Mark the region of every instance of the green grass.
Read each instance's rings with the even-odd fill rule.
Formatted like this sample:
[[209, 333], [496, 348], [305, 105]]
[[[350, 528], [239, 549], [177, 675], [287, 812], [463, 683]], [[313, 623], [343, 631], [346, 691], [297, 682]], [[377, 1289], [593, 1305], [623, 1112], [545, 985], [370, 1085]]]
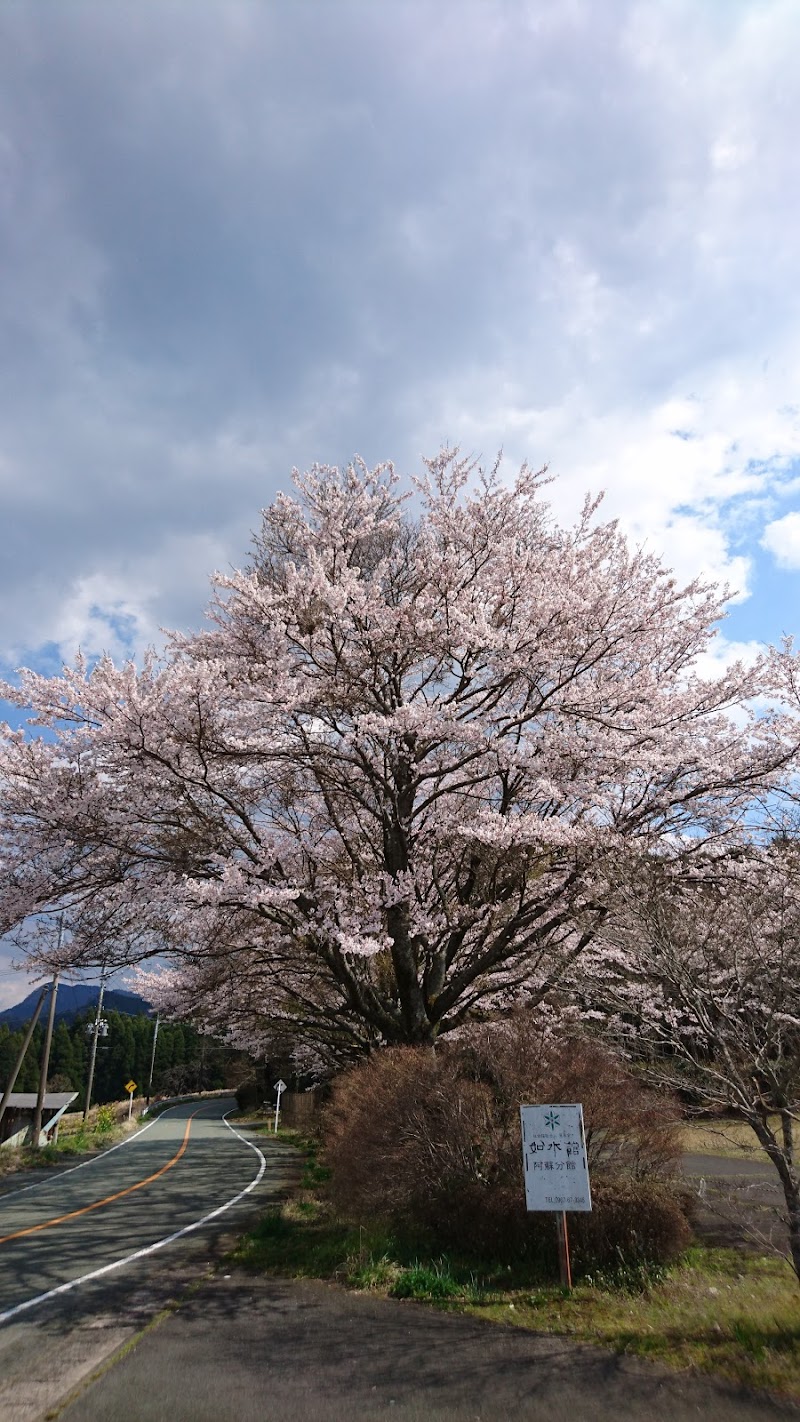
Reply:
[[281, 1274], [286, 1276], [330, 1279], [360, 1291], [378, 1291], [395, 1297], [435, 1300], [483, 1300], [483, 1290], [470, 1266], [442, 1257], [432, 1260], [422, 1257], [414, 1243], [403, 1243], [380, 1231], [362, 1228], [338, 1220], [324, 1203], [307, 1197], [302, 1188], [297, 1198], [274, 1207], [240, 1241], [232, 1256], [233, 1261], [255, 1271]]
[[116, 1135], [103, 1134], [101, 1138], [95, 1132], [80, 1132], [59, 1140], [57, 1144], [43, 1146], [37, 1149], [27, 1145], [0, 1153], [0, 1174], [6, 1175], [21, 1171], [61, 1165], [81, 1155], [95, 1153], [114, 1143]]
[[800, 1398], [800, 1289], [788, 1264], [777, 1258], [758, 1258], [731, 1250], [712, 1250], [696, 1246], [657, 1283], [639, 1294], [600, 1289], [584, 1281], [569, 1295], [547, 1288], [533, 1292], [515, 1291], [513, 1297], [496, 1297], [468, 1310], [486, 1318], [607, 1346], [617, 1351], [655, 1360], [667, 1366], [713, 1372], [745, 1387], [770, 1389]]
[[358, 1248], [358, 1230], [320, 1214], [308, 1200], [272, 1208], [239, 1243], [234, 1253], [236, 1262], [259, 1271], [287, 1274], [294, 1277], [328, 1278], [341, 1276], [347, 1260]]
[[453, 1275], [449, 1262], [445, 1258], [431, 1263], [416, 1263], [400, 1270], [388, 1290], [391, 1296], [397, 1298], [410, 1298], [427, 1301], [457, 1300], [470, 1303], [470, 1292], [479, 1295], [479, 1289], [475, 1286], [472, 1291]]

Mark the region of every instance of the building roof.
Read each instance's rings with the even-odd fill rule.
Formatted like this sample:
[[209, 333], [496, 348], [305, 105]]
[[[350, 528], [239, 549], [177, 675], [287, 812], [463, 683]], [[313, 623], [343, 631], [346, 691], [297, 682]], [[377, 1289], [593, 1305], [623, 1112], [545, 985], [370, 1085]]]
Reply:
[[[61, 1110], [77, 1098], [78, 1092], [72, 1092], [47, 1092], [44, 1097], [43, 1104], [45, 1109]], [[20, 1093], [11, 1093], [8, 1099], [6, 1109], [35, 1110], [37, 1101], [37, 1093], [22, 1092]]]

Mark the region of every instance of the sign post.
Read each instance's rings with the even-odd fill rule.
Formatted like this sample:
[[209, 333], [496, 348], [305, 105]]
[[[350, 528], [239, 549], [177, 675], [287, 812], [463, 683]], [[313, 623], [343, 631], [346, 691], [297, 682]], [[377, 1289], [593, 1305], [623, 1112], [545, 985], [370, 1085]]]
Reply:
[[280, 1105], [282, 1093], [286, 1090], [286, 1083], [280, 1078], [275, 1087], [277, 1097], [276, 1102], [274, 1125], [274, 1133], [277, 1134], [278, 1128], [280, 1109]]
[[521, 1107], [522, 1146], [527, 1210], [532, 1211], [551, 1211], [556, 1213], [561, 1284], [567, 1289], [571, 1289], [571, 1271], [566, 1211], [571, 1210], [587, 1212], [592, 1210], [590, 1186], [584, 1134], [582, 1105], [573, 1103]]
[[137, 1088], [137, 1084], [131, 1079], [125, 1084], [125, 1089], [129, 1094], [129, 1104], [128, 1121], [131, 1121], [132, 1111], [132, 1106], [134, 1093]]

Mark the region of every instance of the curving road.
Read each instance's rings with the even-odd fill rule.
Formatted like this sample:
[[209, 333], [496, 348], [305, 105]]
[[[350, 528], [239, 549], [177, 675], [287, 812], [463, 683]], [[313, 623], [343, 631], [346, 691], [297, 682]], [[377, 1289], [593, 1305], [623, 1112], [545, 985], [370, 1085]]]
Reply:
[[254, 1191], [267, 1172], [264, 1154], [223, 1119], [236, 1104], [230, 1097], [175, 1106], [117, 1147], [78, 1166], [34, 1184], [7, 1190], [0, 1198], [0, 1323], [6, 1322], [92, 1278], [100, 1278], [222, 1216]]
[[36, 1422], [62, 1415], [67, 1422], [258, 1422], [269, 1416], [279, 1422], [372, 1422], [389, 1414], [400, 1422], [535, 1422], [558, 1416], [674, 1422], [757, 1422], [797, 1414], [794, 1408], [706, 1379], [665, 1373], [635, 1360], [551, 1338], [433, 1312], [418, 1305], [348, 1294], [321, 1284], [254, 1277], [240, 1270], [212, 1272], [213, 1237], [227, 1226], [236, 1231], [276, 1186], [283, 1189], [296, 1171], [291, 1150], [271, 1140], [262, 1152], [224, 1123], [232, 1100], [176, 1107], [123, 1145], [83, 1165], [22, 1188], [10, 1182], [0, 1199], [0, 1416], [4, 1422]]

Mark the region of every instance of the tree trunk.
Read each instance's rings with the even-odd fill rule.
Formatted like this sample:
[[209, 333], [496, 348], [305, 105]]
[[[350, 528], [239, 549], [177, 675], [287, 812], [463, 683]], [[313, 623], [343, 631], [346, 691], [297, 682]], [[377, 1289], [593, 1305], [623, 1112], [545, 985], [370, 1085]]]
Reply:
[[769, 1125], [767, 1117], [755, 1115], [747, 1118], [759, 1141], [775, 1168], [780, 1179], [786, 1206], [790, 1253], [794, 1271], [800, 1284], [800, 1185], [795, 1168], [792, 1131], [790, 1121], [787, 1128], [786, 1113], [782, 1112], [783, 1142], [782, 1147]]

